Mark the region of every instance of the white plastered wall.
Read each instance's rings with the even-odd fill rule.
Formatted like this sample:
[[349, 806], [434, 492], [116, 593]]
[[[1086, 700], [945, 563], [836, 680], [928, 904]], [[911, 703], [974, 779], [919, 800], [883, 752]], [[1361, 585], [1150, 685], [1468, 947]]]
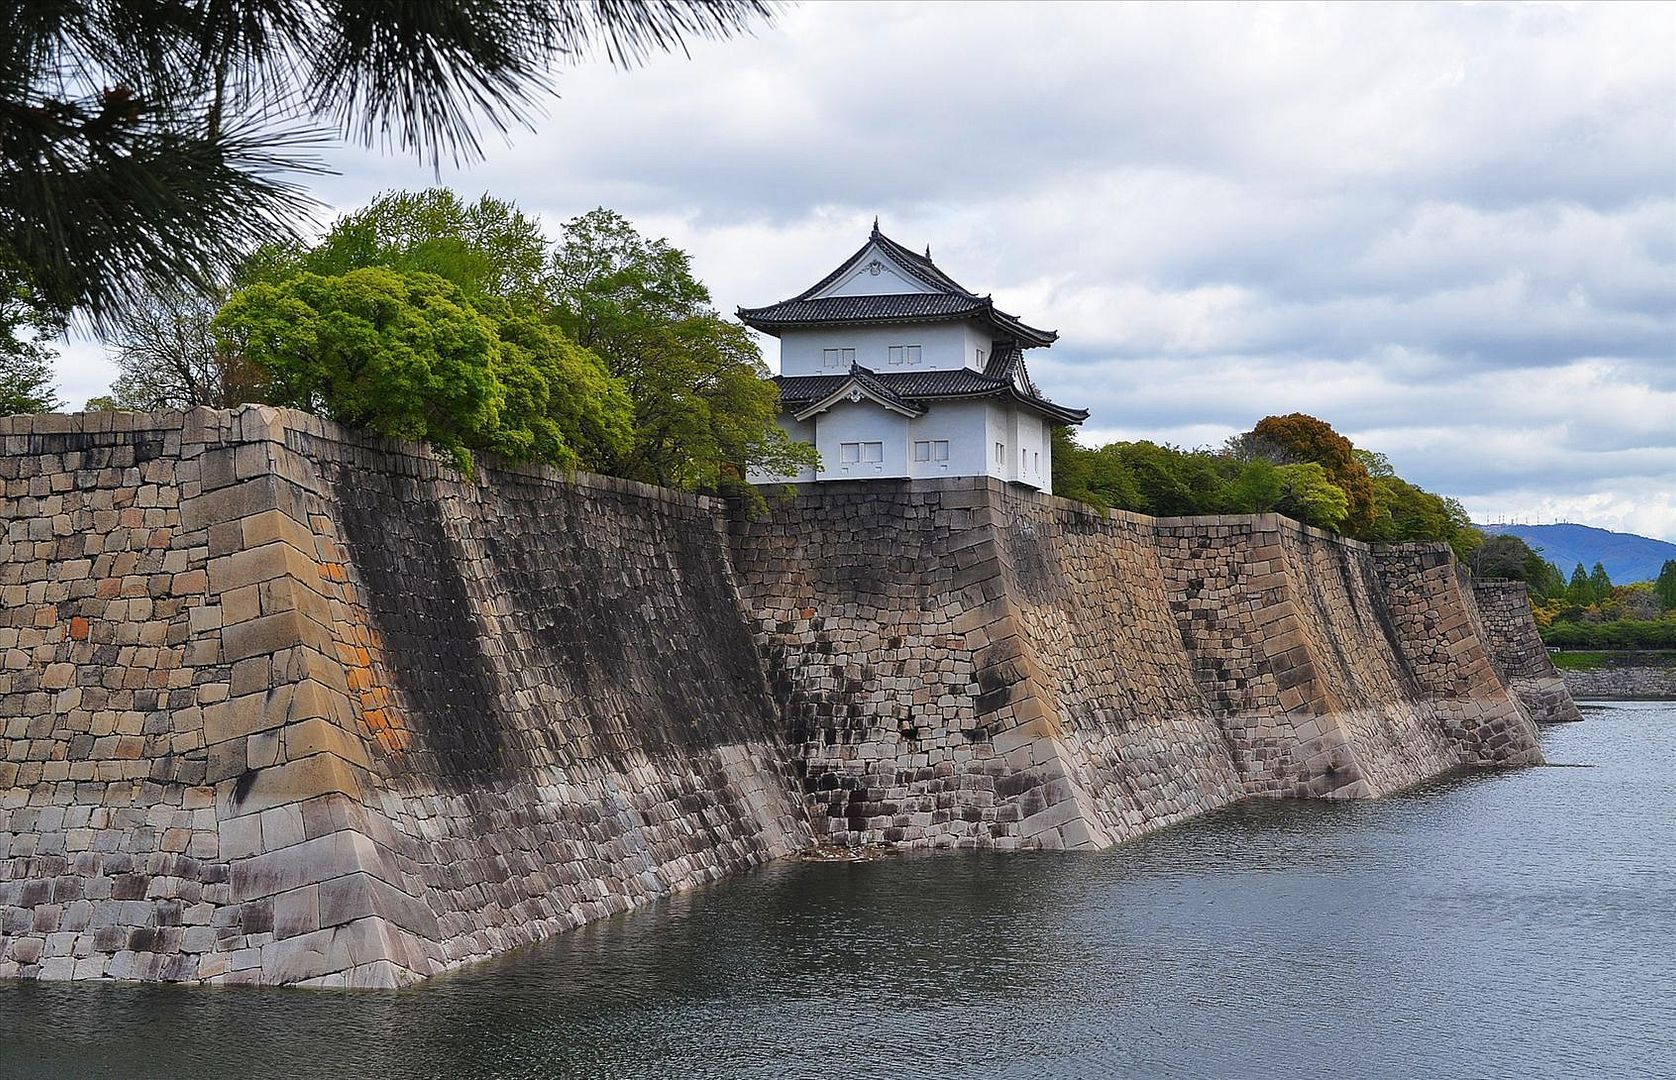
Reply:
[[[987, 363], [993, 347], [992, 331], [979, 323], [932, 323], [820, 328], [785, 331], [780, 340], [780, 374], [787, 375], [840, 374], [843, 370], [823, 367], [823, 350], [833, 348], [855, 349], [855, 363], [880, 373], [967, 368], [982, 370], [976, 356], [980, 350]], [[920, 345], [921, 359], [917, 365], [891, 364], [888, 349], [896, 345]]]
[[[900, 478], [908, 476], [909, 451], [907, 435], [910, 419], [870, 401], [858, 402], [843, 401], [810, 419], [815, 423], [815, 444], [822, 458], [823, 470], [817, 477], [821, 480], [842, 480]], [[882, 444], [883, 460], [877, 463], [863, 462], [845, 464], [839, 446], [846, 442], [878, 442]]]
[[[748, 479], [758, 484], [834, 480], [990, 476], [1051, 491], [1050, 427], [1035, 413], [1005, 401], [987, 400], [934, 403], [922, 416], [909, 418], [870, 401], [844, 401], [802, 422], [782, 413], [778, 423], [793, 439], [814, 444], [822, 457], [822, 470], [802, 469], [792, 476], [776, 476], [753, 470]], [[841, 443], [881, 442], [881, 462], [842, 462]], [[948, 441], [948, 460], [915, 461], [914, 443]], [[997, 463], [994, 448], [997, 441], [1005, 445], [1003, 460]]]

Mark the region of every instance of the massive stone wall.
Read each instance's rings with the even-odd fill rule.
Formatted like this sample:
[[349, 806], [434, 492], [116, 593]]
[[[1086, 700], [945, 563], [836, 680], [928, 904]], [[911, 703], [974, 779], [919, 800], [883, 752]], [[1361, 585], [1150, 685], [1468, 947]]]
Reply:
[[382, 986], [407, 982], [823, 841], [846, 845], [1085, 848], [1111, 844], [1250, 795], [1349, 798], [1382, 795], [1458, 766], [1538, 761], [1534, 730], [1485, 646], [1517, 639], [1516, 608], [1481, 615], [1444, 549], [1423, 545], [1372, 551], [1271, 516], [1166, 520], [1098, 512], [986, 480], [816, 485], [757, 519], [704, 499], [608, 479], [488, 466], [466, 480], [416, 446], [362, 437], [300, 414], [246, 406], [238, 411], [0, 419], [0, 976]]
[[1481, 619], [1481, 634], [1489, 645], [1492, 658], [1503, 681], [1512, 689], [1531, 716], [1539, 723], [1580, 721], [1582, 717], [1573, 699], [1573, 692], [1555, 667], [1531, 616], [1527, 586], [1522, 582], [1479, 582], [1473, 586], [1477, 609]]
[[833, 842], [1012, 847], [1095, 847], [1252, 795], [1343, 798], [1381, 795], [1464, 765], [1539, 762], [1534, 724], [1500, 680], [1475, 627], [1477, 616], [1445, 548], [1426, 544], [1380, 553], [1273, 516], [1158, 520], [1096, 512], [980, 479], [889, 485], [820, 484], [777, 506], [767, 518], [734, 517], [733, 548], [738, 578], [791, 733], [818, 831]]
[[370, 441], [301, 415], [251, 407], [231, 413], [16, 418], [1, 422], [7, 553], [0, 563], [5, 658], [0, 710], [0, 975], [371, 985], [405, 982], [806, 846], [810, 837], [768, 694], [738, 612], [717, 512], [703, 500], [623, 482], [497, 469], [467, 483], [414, 447]]

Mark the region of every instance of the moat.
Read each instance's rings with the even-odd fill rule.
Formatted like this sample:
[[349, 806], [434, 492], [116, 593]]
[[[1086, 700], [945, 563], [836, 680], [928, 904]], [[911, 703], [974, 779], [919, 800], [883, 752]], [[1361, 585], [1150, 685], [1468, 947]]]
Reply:
[[1676, 918], [1676, 712], [1670, 702], [1586, 707], [1586, 723], [1546, 729], [1548, 767], [1470, 774], [1381, 801], [1248, 803], [1098, 854], [903, 854], [864, 864], [779, 863], [401, 991], [356, 993], [59, 983], [0, 983], [0, 1075], [8, 1077], [710, 1077], [1365, 1076], [1466, 1075], [1481, 1077], [1676, 1076], [1676, 988], [1668, 977]]

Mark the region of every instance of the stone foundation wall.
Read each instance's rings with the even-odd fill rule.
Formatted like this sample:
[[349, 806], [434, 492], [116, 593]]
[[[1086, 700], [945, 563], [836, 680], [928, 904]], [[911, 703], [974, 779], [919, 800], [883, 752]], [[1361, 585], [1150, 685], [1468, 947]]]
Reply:
[[1102, 513], [986, 480], [816, 485], [754, 519], [705, 499], [609, 479], [483, 465], [467, 480], [416, 446], [361, 436], [301, 414], [248, 406], [231, 412], [0, 419], [0, 976], [385, 986], [411, 981], [815, 844], [1049, 848], [1103, 847], [1251, 795], [1350, 798], [1382, 795], [1459, 766], [1539, 761], [1533, 726], [1502, 680], [1485, 642], [1505, 612], [1482, 618], [1442, 547], [1368, 549], [1271, 516], [1166, 520]]
[[1626, 654], [1608, 654], [1608, 662], [1599, 667], [1582, 670], [1567, 669], [1560, 672], [1567, 694], [1579, 700], [1676, 700], [1676, 659], [1667, 654], [1630, 653]]
[[1446, 547], [1426, 544], [1387, 556], [1274, 516], [1153, 520], [1133, 514], [1107, 514], [978, 479], [891, 485], [826, 483], [804, 488], [762, 520], [733, 519], [734, 566], [792, 736], [817, 830], [830, 842], [977, 847], [1094, 847], [1250, 796], [1375, 797], [1463, 766], [1540, 762], [1535, 727], [1495, 673]]
[[1573, 699], [1575, 692], [1555, 667], [1532, 619], [1527, 586], [1522, 582], [1479, 582], [1473, 586], [1477, 607], [1482, 619], [1482, 630], [1499, 673], [1534, 719], [1539, 723], [1574, 722], [1582, 718]]
[[562, 479], [539, 471], [493, 470], [468, 483], [415, 447], [369, 440], [300, 414], [251, 407], [229, 413], [14, 418], [1, 422], [7, 553], [0, 563], [5, 667], [0, 699], [0, 975], [392, 986], [804, 847], [810, 838], [771, 703], [737, 607], [716, 507], [696, 498], [601, 478]]

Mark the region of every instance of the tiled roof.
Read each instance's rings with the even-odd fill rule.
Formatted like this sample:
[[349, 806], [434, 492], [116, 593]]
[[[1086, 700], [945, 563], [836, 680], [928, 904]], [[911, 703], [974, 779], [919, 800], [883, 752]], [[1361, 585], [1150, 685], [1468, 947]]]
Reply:
[[[794, 298], [760, 308], [738, 308], [737, 316], [748, 325], [773, 335], [793, 326], [827, 325], [858, 322], [926, 321], [966, 318], [981, 320], [1026, 347], [1050, 345], [1057, 337], [1056, 332], [1034, 328], [995, 308], [991, 299], [971, 292], [937, 268], [927, 256], [919, 255], [882, 234], [875, 225], [867, 243], [827, 276]], [[855, 296], [817, 297], [875, 243], [908, 273], [935, 292]]]
[[877, 372], [856, 364], [847, 372], [827, 375], [779, 376], [772, 380], [779, 386], [782, 405], [794, 410], [826, 400], [854, 378], [875, 392], [912, 406], [923, 407], [926, 402], [1004, 396], [1033, 407], [1059, 423], [1081, 423], [1088, 415], [1087, 411], [1058, 405], [1040, 396], [1023, 367], [1022, 352], [1015, 347], [1005, 345], [996, 351], [1013, 353], [1013, 359], [991, 360], [983, 373], [967, 368], [908, 372]]
[[792, 299], [758, 309], [740, 309], [739, 316], [751, 326], [833, 323], [866, 320], [914, 320], [951, 318], [977, 314], [983, 310], [983, 300], [949, 294], [885, 294], [881, 295], [843, 296], [815, 299]]

